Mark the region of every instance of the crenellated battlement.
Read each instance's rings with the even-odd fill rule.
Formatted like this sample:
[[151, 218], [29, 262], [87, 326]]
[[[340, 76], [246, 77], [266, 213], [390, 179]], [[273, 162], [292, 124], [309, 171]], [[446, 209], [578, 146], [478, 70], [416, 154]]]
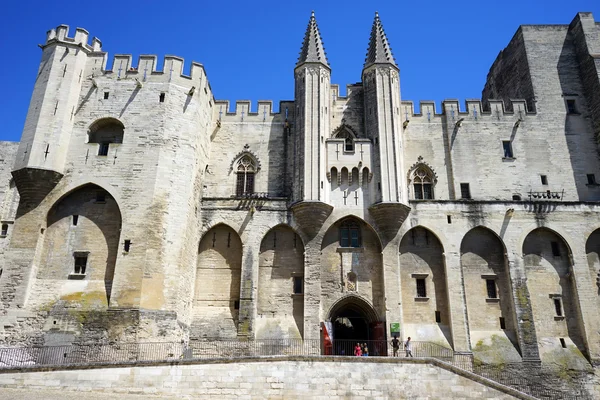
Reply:
[[283, 120], [293, 121], [294, 101], [280, 101], [279, 106], [279, 112], [273, 112], [273, 100], [258, 100], [256, 111], [252, 111], [252, 105], [250, 100], [239, 100], [235, 101], [235, 108], [233, 112], [230, 111], [230, 100], [215, 100], [215, 105], [214, 109], [218, 119], [224, 121], [251, 121], [256, 122], [265, 121], [269, 118], [273, 119], [276, 118]]
[[115, 76], [119, 79], [130, 77], [136, 78], [142, 82], [149, 80], [154, 76], [166, 76], [169, 81], [177, 77], [192, 81], [198, 80], [208, 86], [206, 91], [210, 91], [210, 85], [206, 80], [206, 74], [203, 64], [193, 61], [188, 74], [184, 73], [184, 68], [185, 60], [180, 57], [172, 55], [165, 55], [163, 61], [163, 70], [157, 69], [158, 61], [158, 55], [140, 55], [136, 64], [134, 66], [131, 54], [115, 54], [109, 69], [108, 64], [108, 53], [103, 53], [103, 74]]
[[89, 32], [82, 28], [77, 27], [75, 30], [75, 34], [73, 37], [69, 37], [69, 26], [62, 24], [56, 28], [48, 31], [44, 47], [57, 42], [71, 44], [79, 46], [90, 52], [98, 52], [102, 51], [102, 42], [97, 37], [93, 37], [90, 45], [88, 42], [89, 36]]
[[465, 100], [463, 109], [461, 109], [459, 100], [453, 99], [448, 99], [441, 102], [441, 110], [437, 110], [435, 101], [420, 101], [419, 106], [420, 112], [416, 114], [413, 101], [402, 101], [401, 108], [401, 117], [402, 121], [414, 119], [423, 119], [427, 122], [431, 122], [437, 119], [439, 120], [443, 117], [457, 121], [462, 118], [470, 117], [475, 120], [484, 119], [495, 118], [499, 120], [506, 118], [523, 120], [528, 116], [536, 115], [536, 113], [528, 110], [526, 101], [519, 99], [511, 100], [510, 107], [507, 108], [503, 100], [488, 100], [489, 110], [484, 107], [482, 101], [478, 99], [469, 99]]

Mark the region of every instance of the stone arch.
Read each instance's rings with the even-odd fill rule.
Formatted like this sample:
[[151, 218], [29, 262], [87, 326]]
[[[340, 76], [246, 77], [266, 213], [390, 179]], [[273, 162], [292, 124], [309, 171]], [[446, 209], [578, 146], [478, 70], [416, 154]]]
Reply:
[[[404, 328], [403, 335], [418, 338], [423, 341], [434, 341], [450, 347], [452, 342], [448, 291], [445, 271], [444, 248], [438, 237], [430, 230], [421, 226], [417, 226], [406, 232], [402, 238], [399, 246], [400, 258], [400, 274], [402, 293], [402, 305]], [[425, 297], [422, 291], [425, 286]]]
[[338, 171], [336, 167], [332, 167], [331, 170], [330, 175], [330, 179], [331, 189], [332, 191], [339, 187], [339, 181], [338, 183], [339, 175]]
[[[47, 213], [42, 256], [37, 278], [41, 280], [49, 280], [49, 284], [56, 285], [56, 293], [66, 293], [68, 286], [75, 294], [62, 296], [67, 301], [79, 302], [81, 307], [103, 308], [109, 305], [118, 251], [120, 244], [120, 236], [122, 221], [121, 211], [116, 201], [111, 194], [102, 187], [94, 184], [86, 184], [73, 189], [57, 199]], [[79, 282], [65, 285], [67, 279]]]
[[341, 310], [348, 309], [355, 311], [364, 315], [366, 319], [369, 323], [380, 322], [380, 318], [373, 306], [367, 299], [355, 294], [348, 294], [338, 299], [337, 301], [332, 304], [327, 315], [327, 320], [331, 321]]
[[192, 314], [191, 337], [236, 337], [239, 313], [240, 289], [242, 254], [243, 246], [238, 233], [226, 224], [217, 224], [204, 234], [199, 244]]
[[332, 353], [338, 355], [352, 355], [354, 347], [358, 341], [362, 344], [366, 344], [370, 355], [386, 355], [387, 347], [385, 343], [384, 323], [375, 309], [368, 299], [356, 294], [347, 294], [336, 301], [330, 308], [326, 319], [331, 322], [329, 334], [333, 336], [332, 349]]
[[466, 233], [461, 242], [461, 265], [463, 276], [470, 333], [471, 344], [475, 357], [481, 361], [493, 363], [504, 362], [517, 362], [521, 360], [518, 350], [518, 341], [513, 299], [505, 245], [498, 235], [489, 228], [482, 226], [477, 226]]
[[[348, 294], [353, 294], [361, 297], [372, 304], [378, 315], [385, 315], [385, 300], [383, 280], [382, 248], [380, 239], [375, 230], [362, 219], [355, 216], [344, 216], [329, 226], [324, 235], [321, 244], [321, 287], [323, 310], [327, 310], [342, 297]], [[354, 222], [353, 226], [360, 228], [360, 242], [358, 247], [342, 247], [340, 243], [340, 233], [345, 224], [350, 221]], [[352, 283], [350, 277], [354, 279]]]
[[[522, 248], [524, 265], [530, 296], [532, 310], [542, 361], [556, 362], [557, 358], [565, 360], [571, 366], [579, 362], [578, 359], [585, 350], [581, 324], [581, 317], [577, 303], [577, 298], [572, 277], [572, 255], [569, 245], [559, 234], [549, 228], [541, 227], [533, 230], [526, 235]], [[574, 350], [566, 353], [562, 347], [563, 340], [567, 348]]]
[[597, 295], [598, 308], [600, 311], [600, 227], [590, 234], [586, 242], [586, 252], [590, 273], [592, 284], [594, 284]]
[[303, 293], [294, 293], [295, 280], [300, 280], [302, 290], [304, 279], [304, 245], [301, 237], [288, 225], [280, 224], [270, 229], [264, 236], [261, 242], [259, 256], [258, 287], [256, 334], [256, 339], [278, 339], [303, 338], [304, 310], [304, 298]]
[[342, 167], [340, 173], [340, 186], [339, 184], [340, 189], [343, 187], [347, 188], [349, 185], [349, 172], [347, 168], [346, 167]]
[[90, 126], [88, 130], [88, 143], [97, 143], [101, 144], [106, 143], [123, 143], [124, 133], [125, 128], [122, 122], [116, 118], [106, 117], [94, 121]]

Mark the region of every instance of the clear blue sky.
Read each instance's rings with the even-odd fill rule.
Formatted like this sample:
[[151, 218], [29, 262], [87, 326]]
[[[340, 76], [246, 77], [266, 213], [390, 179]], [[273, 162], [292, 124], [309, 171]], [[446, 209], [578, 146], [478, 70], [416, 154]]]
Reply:
[[293, 99], [293, 70], [311, 12], [314, 8], [332, 70], [332, 82], [340, 85], [345, 94], [345, 84], [359, 82], [375, 10], [379, 13], [401, 71], [402, 99], [417, 101], [428, 100], [479, 98], [489, 67], [501, 49], [505, 47], [520, 24], [569, 24], [578, 11], [591, 11], [600, 23], [600, 0], [543, 1], [511, 0], [500, 2], [448, 1], [341, 1], [153, 1], [86, 2], [70, 1], [5, 1], [0, 16], [3, 33], [0, 38], [2, 93], [0, 107], [0, 117], [3, 122], [0, 140], [19, 140], [24, 123], [41, 54], [37, 44], [43, 43], [46, 31], [60, 24], [68, 24], [73, 35], [75, 27], [82, 27], [101, 39], [109, 57], [119, 53], [132, 54], [136, 64], [138, 54], [158, 54], [161, 68], [165, 53], [184, 57], [187, 72], [192, 61], [204, 63], [216, 99], [251, 99], [255, 110], [258, 99], [273, 100], [277, 108], [280, 100]]

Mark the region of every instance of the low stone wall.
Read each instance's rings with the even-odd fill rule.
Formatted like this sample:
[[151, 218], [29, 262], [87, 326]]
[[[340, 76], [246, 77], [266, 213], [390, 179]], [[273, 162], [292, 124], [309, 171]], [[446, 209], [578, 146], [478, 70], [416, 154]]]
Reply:
[[221, 399], [280, 398], [390, 398], [399, 399], [426, 398], [430, 399], [467, 398], [504, 399], [517, 397], [526, 399], [531, 398], [505, 387], [432, 359], [411, 359], [335, 357], [278, 357], [209, 361], [141, 366], [113, 366], [83, 369], [49, 369], [6, 371], [0, 374], [0, 387], [11, 388], [70, 390], [112, 393], [141, 393], [145, 394], [189, 396], [193, 398], [217, 397]]

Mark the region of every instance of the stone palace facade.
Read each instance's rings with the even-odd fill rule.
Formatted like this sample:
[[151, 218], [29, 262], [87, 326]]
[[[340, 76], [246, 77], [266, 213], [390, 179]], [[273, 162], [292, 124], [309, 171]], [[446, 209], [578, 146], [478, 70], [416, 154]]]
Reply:
[[600, 26], [590, 13], [579, 13], [569, 25], [522, 25], [491, 67], [480, 100], [429, 102], [412, 103], [401, 98], [399, 69], [378, 15], [373, 24], [360, 83], [348, 85], [345, 97], [331, 81], [331, 70], [314, 15], [310, 17], [295, 72], [294, 101], [281, 101], [275, 113], [272, 101], [236, 101], [233, 113], [228, 102], [215, 99], [202, 64], [192, 63], [189, 75], [183, 74], [183, 59], [168, 55], [160, 72], [156, 56], [142, 55], [135, 65], [129, 55], [115, 55], [111, 63], [99, 40], [78, 27], [71, 37], [65, 24], [48, 32], [21, 141], [1, 143], [0, 336], [3, 343], [56, 345], [94, 341], [175, 341], [202, 338], [389, 339], [393, 334], [429, 342], [472, 354], [484, 362], [532, 361], [585, 369], [600, 359]]

